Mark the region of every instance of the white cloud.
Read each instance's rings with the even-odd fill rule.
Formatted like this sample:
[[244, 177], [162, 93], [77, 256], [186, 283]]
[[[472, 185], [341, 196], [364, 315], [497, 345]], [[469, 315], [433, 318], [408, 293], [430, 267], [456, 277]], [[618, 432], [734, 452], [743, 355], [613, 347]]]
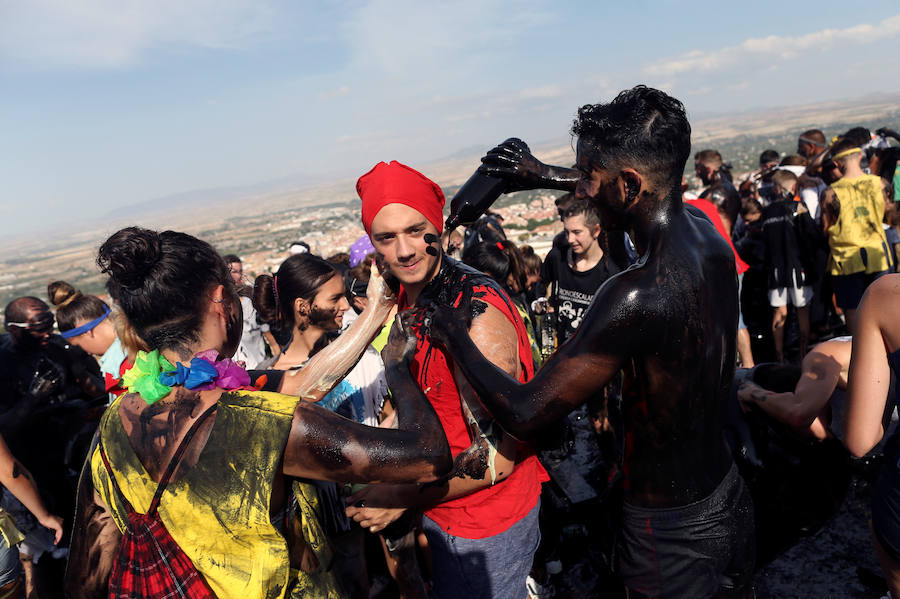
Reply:
[[743, 66], [748, 62], [789, 60], [806, 55], [811, 52], [868, 44], [898, 36], [900, 32], [900, 14], [874, 24], [863, 24], [843, 29], [827, 29], [799, 36], [772, 36], [748, 39], [738, 45], [725, 47], [720, 50], [694, 50], [678, 56], [648, 65], [644, 69], [644, 73], [651, 76], [670, 76], [685, 73], [692, 74], [718, 72]]
[[350, 91], [350, 87], [346, 85], [343, 85], [336, 89], [323, 91], [317, 94], [316, 98], [321, 101], [328, 100], [341, 96], [348, 94]]
[[519, 96], [523, 99], [549, 99], [558, 97], [563, 94], [562, 89], [559, 85], [552, 84], [538, 87], [528, 88], [524, 89], [519, 92]]
[[121, 68], [137, 63], [154, 51], [164, 47], [168, 50], [190, 47], [211, 48], [242, 48], [271, 33], [277, 21], [270, 0], [156, 0], [149, 2], [138, 0], [30, 0], [26, 2], [8, 1], [0, 3], [0, 63], [10, 68], [77, 68], [98, 69]]
[[415, 79], [424, 74], [429, 80], [435, 76], [437, 67], [442, 73], [449, 71], [463, 72], [494, 67], [497, 54], [505, 51], [517, 41], [532, 34], [536, 28], [545, 26], [557, 18], [550, 9], [544, 10], [539, 3], [520, 0], [459, 0], [440, 2], [423, 2], [419, 0], [374, 0], [353, 10], [341, 27], [345, 40], [351, 46], [358, 67], [372, 67], [376, 73]]

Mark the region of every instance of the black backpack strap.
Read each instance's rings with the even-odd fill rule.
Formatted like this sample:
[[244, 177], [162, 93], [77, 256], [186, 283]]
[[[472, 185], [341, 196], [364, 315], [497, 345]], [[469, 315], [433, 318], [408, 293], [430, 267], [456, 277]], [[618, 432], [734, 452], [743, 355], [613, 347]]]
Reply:
[[217, 403], [211, 406], [202, 414], [196, 419], [184, 437], [169, 463], [159, 483], [147, 513], [152, 514], [157, 510], [161, 496], [181, 458], [183, 454], [200, 425], [214, 412], [218, 405]]

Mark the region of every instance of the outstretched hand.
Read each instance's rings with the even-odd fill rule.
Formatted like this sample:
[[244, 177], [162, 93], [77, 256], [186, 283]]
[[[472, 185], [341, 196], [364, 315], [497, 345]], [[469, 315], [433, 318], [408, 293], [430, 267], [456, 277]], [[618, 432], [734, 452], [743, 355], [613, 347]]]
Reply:
[[423, 308], [420, 318], [421, 325], [432, 340], [446, 347], [450, 339], [460, 335], [467, 335], [472, 319], [473, 288], [467, 284], [455, 306], [432, 303]]
[[374, 306], [383, 306], [388, 307], [393, 305], [396, 301], [396, 295], [389, 285], [382, 274], [377, 267], [375, 261], [373, 261], [370, 268], [370, 276], [366, 292], [368, 303]]
[[412, 360], [415, 354], [418, 339], [414, 327], [418, 314], [414, 311], [405, 311], [396, 315], [388, 337], [388, 340], [381, 353], [382, 359], [386, 368], [402, 364], [408, 365]]
[[507, 191], [517, 191], [538, 188], [542, 187], [549, 167], [535, 158], [525, 142], [517, 138], [510, 138], [488, 152], [481, 160], [482, 166], [478, 169], [480, 173], [501, 178], [507, 181]]

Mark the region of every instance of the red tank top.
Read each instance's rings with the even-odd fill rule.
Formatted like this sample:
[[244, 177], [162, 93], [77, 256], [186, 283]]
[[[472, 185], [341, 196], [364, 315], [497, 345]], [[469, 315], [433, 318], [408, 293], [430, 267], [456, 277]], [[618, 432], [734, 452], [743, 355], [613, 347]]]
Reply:
[[[424, 512], [448, 534], [471, 539], [485, 538], [504, 532], [531, 511], [536, 506], [541, 490], [541, 483], [549, 479], [530, 445], [521, 442], [517, 449], [516, 465], [508, 477], [494, 485], [442, 503]], [[432, 345], [429, 337], [420, 335], [411, 371], [439, 417], [454, 457], [472, 444], [462, 412], [460, 396], [452, 374], [452, 359], [438, 346]], [[515, 325], [518, 341], [518, 351], [521, 367], [520, 383], [533, 377], [533, 366], [530, 343], [523, 323], [512, 303], [501, 291], [477, 283], [472, 286], [479, 298], [502, 312]], [[405, 292], [401, 290], [398, 301], [401, 311], [409, 308]]]
[[713, 203], [705, 199], [698, 198], [684, 201], [703, 211], [713, 223], [717, 231], [723, 239], [725, 239], [731, 248], [735, 258], [737, 274], [742, 274], [749, 269], [749, 265], [740, 258], [723, 223], [716, 207]]

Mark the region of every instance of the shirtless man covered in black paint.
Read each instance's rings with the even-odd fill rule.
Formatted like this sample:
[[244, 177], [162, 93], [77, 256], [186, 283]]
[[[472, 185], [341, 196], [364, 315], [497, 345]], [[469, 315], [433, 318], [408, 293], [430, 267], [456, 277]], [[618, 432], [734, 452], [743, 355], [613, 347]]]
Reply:
[[432, 308], [431, 334], [446, 347], [490, 411], [511, 435], [527, 439], [598, 392], [620, 370], [624, 371], [624, 409], [626, 421], [625, 500], [619, 569], [631, 596], [686, 597], [741, 596], [749, 594], [754, 560], [753, 506], [724, 440], [722, 418], [734, 372], [737, 311], [737, 283], [733, 254], [706, 217], [682, 204], [680, 181], [690, 150], [690, 128], [682, 103], [657, 90], [640, 86], [622, 93], [610, 103], [582, 106], [571, 132], [577, 137], [577, 171], [544, 165], [531, 156], [518, 140], [509, 140], [485, 156], [482, 171], [508, 179], [515, 189], [547, 187], [570, 190], [597, 203], [604, 228], [628, 231], [640, 255], [636, 265], [610, 278], [599, 288], [579, 330], [528, 383], [520, 384], [484, 358], [465, 332], [468, 309]]

